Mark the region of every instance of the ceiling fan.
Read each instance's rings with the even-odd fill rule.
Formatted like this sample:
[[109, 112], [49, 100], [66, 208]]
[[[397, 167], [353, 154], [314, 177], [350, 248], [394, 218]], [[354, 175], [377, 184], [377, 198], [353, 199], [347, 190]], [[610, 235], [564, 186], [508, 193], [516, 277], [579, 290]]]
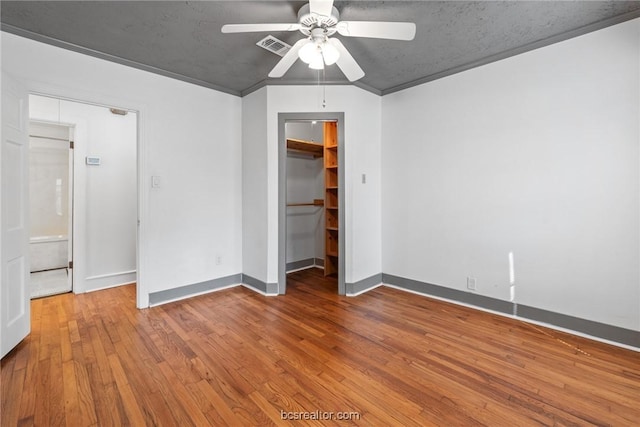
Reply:
[[221, 29], [223, 33], [236, 33], [269, 31], [301, 31], [306, 37], [296, 42], [271, 71], [268, 76], [272, 78], [282, 77], [295, 62], [299, 58], [313, 69], [323, 69], [325, 65], [336, 64], [351, 83], [366, 75], [338, 38], [331, 38], [336, 32], [343, 36], [350, 37], [362, 37], [401, 40], [413, 40], [416, 30], [415, 24], [407, 22], [357, 21], [339, 21], [339, 12], [333, 5], [333, 0], [311, 0], [298, 11], [298, 23], [231, 24], [224, 25]]

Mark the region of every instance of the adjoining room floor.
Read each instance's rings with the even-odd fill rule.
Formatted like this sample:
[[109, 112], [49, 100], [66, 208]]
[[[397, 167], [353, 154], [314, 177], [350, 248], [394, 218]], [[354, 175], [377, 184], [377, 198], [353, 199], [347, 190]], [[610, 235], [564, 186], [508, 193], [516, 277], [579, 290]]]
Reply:
[[267, 297], [240, 286], [144, 310], [135, 309], [135, 284], [84, 294], [67, 294], [32, 300], [32, 333], [1, 361], [2, 425], [198, 425], [288, 425], [292, 416], [312, 419], [295, 422], [304, 425], [428, 426], [640, 425], [640, 353], [381, 286], [357, 297], [337, 296], [335, 279], [326, 279], [315, 269], [289, 274], [286, 296]]
[[53, 270], [30, 273], [30, 280], [31, 298], [36, 298], [70, 292], [68, 280], [68, 270], [65, 268]]

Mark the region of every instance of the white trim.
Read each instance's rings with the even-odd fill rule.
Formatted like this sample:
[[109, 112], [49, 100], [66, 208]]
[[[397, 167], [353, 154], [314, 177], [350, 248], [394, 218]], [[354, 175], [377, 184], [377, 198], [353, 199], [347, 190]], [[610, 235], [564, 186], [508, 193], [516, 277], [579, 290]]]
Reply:
[[286, 271], [287, 274], [292, 273], [298, 272], [300, 271], [307, 270], [313, 268], [315, 268], [315, 265], [309, 265], [307, 266], [295, 269], [289, 270]]
[[147, 176], [147, 163], [148, 159], [146, 147], [146, 119], [145, 112], [148, 111], [145, 104], [138, 104], [136, 109], [137, 117], [137, 151], [136, 155], [137, 161], [137, 216], [136, 239], [136, 269], [137, 273], [136, 282], [136, 307], [140, 309], [149, 307], [149, 288], [147, 285], [146, 276], [148, 261], [146, 245], [147, 241], [146, 237], [146, 230], [147, 218], [149, 218], [149, 195], [146, 178]]
[[190, 294], [171, 299], [162, 301], [157, 303], [149, 303], [148, 308], [155, 307], [169, 303], [187, 299], [211, 293], [236, 287], [243, 285], [238, 283], [237, 284], [233, 284], [204, 291]]
[[82, 293], [94, 290], [100, 290], [132, 283], [137, 283], [137, 276], [135, 270], [128, 272], [122, 272], [89, 277], [83, 280], [84, 287], [81, 291], [75, 290], [76, 293]]
[[240, 286], [242, 286], [246, 288], [264, 296], [270, 297], [279, 296], [279, 294], [277, 293], [267, 293], [262, 291], [255, 288], [250, 285], [243, 283], [241, 283]]
[[[87, 277], [84, 279], [87, 281], [91, 280], [107, 278], [114, 277], [122, 275], [131, 274], [136, 274], [136, 270], [132, 270], [128, 271], [114, 273], [111, 273], [102, 275], [98, 275]], [[135, 282], [131, 282], [129, 283], [133, 283]]]
[[349, 297], [355, 297], [370, 291], [375, 289], [379, 287], [384, 285], [384, 283], [380, 283], [378, 284], [373, 286], [355, 293], [346, 293], [346, 296]]
[[286, 272], [287, 274], [296, 272], [306, 270], [313, 268], [318, 268], [324, 270], [324, 268], [323, 266], [319, 266], [315, 264], [313, 264], [311, 265], [305, 266], [297, 269], [287, 270]]
[[417, 295], [442, 301], [469, 308], [486, 312], [508, 318], [526, 323], [534, 324], [558, 331], [585, 338], [595, 341], [623, 348], [637, 352], [640, 352], [640, 348], [617, 342], [608, 340], [590, 335], [581, 332], [563, 328], [558, 326], [505, 313], [496, 311], [473, 305], [432, 295], [411, 290], [389, 284], [382, 283], [384, 286]]
[[42, 236], [30, 237], [29, 240], [29, 244], [33, 244], [48, 243], [54, 242], [67, 241], [69, 240], [67, 235], [54, 235], [52, 236]]
[[494, 314], [519, 320], [521, 318], [514, 317], [513, 315], [501, 312], [470, 304], [455, 300], [445, 298], [404, 288], [399, 286], [383, 283], [384, 286], [398, 290], [434, 299], [466, 307], [483, 311]]
[[105, 286], [103, 287], [86, 290], [85, 293], [90, 293], [92, 292], [105, 290], [117, 287], [134, 284], [137, 282], [135, 281], [130, 281], [132, 282], [128, 282], [111, 285]]
[[511, 317], [520, 321], [545, 327], [551, 329], [577, 336], [600, 342], [618, 347], [624, 348], [633, 351], [640, 353], [640, 347], [636, 347], [621, 343], [590, 335], [577, 331], [542, 322], [526, 318], [520, 317]]

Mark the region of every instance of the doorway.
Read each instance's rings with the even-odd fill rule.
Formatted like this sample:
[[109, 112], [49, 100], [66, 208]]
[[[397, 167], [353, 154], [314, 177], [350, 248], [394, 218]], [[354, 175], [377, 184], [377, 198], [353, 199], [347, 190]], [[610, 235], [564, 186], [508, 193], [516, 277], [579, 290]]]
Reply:
[[[34, 130], [37, 123], [41, 129], [67, 131], [66, 137], [61, 134], [54, 141], [62, 145], [64, 139], [72, 143], [69, 185], [72, 191], [68, 198], [69, 219], [68, 242], [51, 242], [52, 248], [68, 245], [68, 262], [65, 269], [51, 266], [46, 268], [48, 275], [68, 273], [69, 284], [65, 290], [82, 293], [135, 283], [137, 278], [138, 186], [138, 117], [135, 111], [33, 94], [29, 98], [29, 114]], [[41, 234], [38, 230], [38, 221], [32, 212], [30, 228], [32, 234]], [[49, 209], [54, 209], [53, 216], [57, 215], [57, 201], [49, 201]], [[56, 192], [58, 181], [47, 186], [49, 192]], [[50, 290], [33, 296], [51, 295]], [[57, 237], [65, 234], [56, 232], [51, 235]], [[48, 252], [48, 260], [52, 261], [52, 252]], [[38, 205], [39, 200], [33, 200], [31, 205]], [[66, 203], [63, 195], [61, 205]], [[63, 180], [59, 187], [66, 186]]]
[[32, 299], [69, 292], [73, 289], [73, 275], [71, 270], [73, 257], [73, 163], [72, 134], [73, 130], [71, 126], [31, 120], [29, 124], [29, 211], [30, 223], [29, 247], [30, 261], [30, 295]]
[[325, 274], [337, 278], [337, 292], [342, 295], [346, 294], [345, 277], [345, 242], [344, 151], [344, 113], [279, 113], [279, 227], [278, 272], [279, 294], [286, 293], [287, 271], [316, 267], [324, 268]]

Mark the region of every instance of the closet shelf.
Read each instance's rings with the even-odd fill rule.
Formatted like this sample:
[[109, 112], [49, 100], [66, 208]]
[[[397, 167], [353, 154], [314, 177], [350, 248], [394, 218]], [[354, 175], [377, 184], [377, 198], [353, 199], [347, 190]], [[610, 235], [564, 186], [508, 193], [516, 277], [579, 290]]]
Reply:
[[324, 200], [322, 199], [314, 199], [313, 202], [307, 203], [293, 203], [287, 204], [287, 207], [300, 206], [324, 206]]
[[287, 141], [287, 151], [302, 153], [311, 155], [315, 158], [323, 157], [323, 151], [324, 147], [323, 144], [298, 139], [288, 138]]
[[339, 243], [341, 230], [339, 224], [339, 194], [338, 165], [341, 160], [338, 153], [337, 122], [325, 122], [323, 127], [324, 157], [325, 189], [325, 253], [324, 272], [325, 276], [339, 273]]

